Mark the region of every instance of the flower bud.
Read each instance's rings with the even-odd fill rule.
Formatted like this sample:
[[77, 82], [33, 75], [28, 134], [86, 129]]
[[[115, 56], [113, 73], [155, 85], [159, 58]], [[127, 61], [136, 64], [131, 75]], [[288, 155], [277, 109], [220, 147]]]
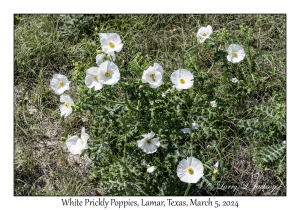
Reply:
[[213, 173], [214, 174], [219, 174], [219, 171], [218, 170], [214, 170]]

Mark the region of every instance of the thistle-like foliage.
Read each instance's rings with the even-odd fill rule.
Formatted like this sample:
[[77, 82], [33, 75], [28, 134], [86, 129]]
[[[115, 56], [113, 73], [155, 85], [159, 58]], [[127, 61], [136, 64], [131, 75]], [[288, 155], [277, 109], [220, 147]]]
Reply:
[[261, 147], [254, 155], [255, 162], [258, 167], [263, 170], [267, 168], [275, 168], [274, 173], [275, 174], [285, 178], [286, 174], [286, 144], [284, 143], [279, 143], [281, 144], [276, 144], [268, 146]]

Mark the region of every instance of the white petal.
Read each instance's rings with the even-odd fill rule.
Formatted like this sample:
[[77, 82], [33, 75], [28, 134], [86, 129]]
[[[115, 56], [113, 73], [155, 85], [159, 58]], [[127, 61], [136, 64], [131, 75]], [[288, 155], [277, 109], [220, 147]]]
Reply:
[[192, 124], [192, 128], [194, 129], [198, 129], [199, 127], [200, 126], [196, 123], [194, 121]]
[[86, 86], [89, 88], [91, 88], [95, 86], [96, 85], [96, 81], [94, 80], [94, 76], [90, 74], [88, 75], [86, 75], [85, 82]]
[[77, 136], [72, 136], [72, 137], [67, 140], [66, 139], [66, 144], [68, 148], [69, 151], [73, 154], [81, 154], [81, 149], [82, 148], [78, 147], [77, 141], [78, 143], [79, 137]]
[[61, 95], [60, 98], [60, 102], [62, 102], [62, 103], [67, 101], [67, 99], [65, 95]]
[[66, 115], [66, 114], [68, 110], [65, 106], [66, 105], [60, 105], [61, 116]]
[[50, 85], [53, 90], [55, 90], [59, 88], [58, 80], [55, 78], [54, 78], [50, 81]]
[[207, 27], [208, 34], [211, 35], [213, 31], [211, 26], [209, 24]]
[[186, 134], [189, 134], [190, 132], [190, 128], [184, 128], [180, 130], [182, 131], [182, 132]]
[[114, 51], [119, 52], [121, 51], [123, 47], [123, 43], [118, 43], [120, 44], [115, 44]]
[[82, 127], [81, 136], [81, 138], [85, 140], [86, 142], [89, 138], [89, 136], [86, 132], [85, 134], [85, 129], [86, 128]]
[[175, 85], [177, 85], [178, 82], [180, 78], [179, 79], [180, 73], [180, 72], [181, 71], [177, 70], [176, 71], [172, 73], [170, 78], [172, 83]]
[[155, 135], [155, 134], [152, 130], [149, 134], [149, 139], [152, 139]]
[[103, 83], [99, 81], [100, 82], [95, 82], [95, 90], [99, 90], [103, 88]]
[[145, 142], [145, 141], [143, 138], [142, 140], [138, 140], [137, 142], [138, 144], [138, 148], [139, 146], [142, 150], [143, 149]]
[[181, 69], [181, 78], [182, 76], [185, 80], [189, 80], [189, 81], [194, 79], [194, 77], [192, 73], [185, 69]]
[[233, 57], [232, 59], [232, 63], [237, 63], [241, 61], [242, 59], [243, 61], [243, 57], [239, 56], [237, 57]]
[[160, 147], [160, 143], [158, 139], [154, 138], [152, 139], [151, 140], [151, 144], [155, 145], [158, 149], [159, 145]]
[[188, 163], [186, 159], [184, 159], [180, 161], [177, 167], [177, 175], [181, 180], [181, 177], [185, 176], [188, 172], [187, 171], [188, 167], [189, 167]]
[[219, 162], [217, 161], [213, 166], [213, 167], [216, 171], [218, 168], [218, 166]]
[[64, 93], [64, 91], [65, 91], [69, 89], [69, 84], [68, 83], [66, 84], [65, 85], [61, 87], [56, 90], [56, 94], [60, 95]]
[[148, 152], [145, 153], [150, 154], [151, 154], [157, 151], [157, 147], [155, 145], [151, 144], [148, 146]]
[[82, 146], [82, 150], [88, 149], [89, 147], [86, 141]]
[[150, 166], [152, 167], [147, 168], [147, 172], [150, 173], [155, 172], [153, 171], [157, 168], [154, 166]]
[[153, 68], [157, 70], [155, 71], [159, 71], [162, 75], [164, 72], [164, 71], [162, 67], [162, 66], [157, 63], [154, 63], [154, 64]]
[[69, 116], [72, 112], [72, 110], [71, 106], [68, 108], [67, 108], [65, 117]]
[[217, 105], [216, 101], [214, 100], [215, 101], [211, 101], [210, 104], [212, 107], [216, 107]]
[[235, 83], [239, 81], [238, 80], [237, 78], [233, 78], [232, 77], [231, 82]]
[[97, 67], [92, 67], [90, 68], [86, 71], [87, 76], [88, 75], [93, 75], [94, 76], [99, 74], [99, 68]]
[[96, 57], [96, 63], [98, 66], [102, 63], [105, 56], [105, 54], [98, 54]]
[[190, 89], [193, 85], [194, 81], [192, 80], [190, 81], [186, 80], [184, 84], [178, 84], [178, 87], [181, 89]]
[[71, 106], [74, 106], [74, 102], [69, 96], [69, 102]]
[[230, 53], [228, 56], [227, 54], [227, 59], [229, 62], [233, 62], [232, 58], [233, 58]]
[[190, 166], [194, 168], [195, 171], [200, 171], [202, 174], [204, 169], [203, 166], [203, 165], [200, 160], [197, 159], [193, 157], [191, 157], [190, 156], [191, 162]]

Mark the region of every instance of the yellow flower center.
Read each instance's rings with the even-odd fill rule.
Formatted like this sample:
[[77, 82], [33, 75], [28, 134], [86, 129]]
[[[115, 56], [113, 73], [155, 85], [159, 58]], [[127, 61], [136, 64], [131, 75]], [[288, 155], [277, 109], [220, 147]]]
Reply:
[[193, 168], [189, 167], [187, 170], [189, 174], [193, 175], [194, 173], [194, 172]]
[[70, 104], [71, 103], [66, 103], [65, 106], [67, 108], [69, 108]]
[[98, 81], [98, 76], [96, 74], [94, 77], [95, 82], [96, 81]]
[[148, 139], [147, 138], [146, 143], [150, 144], [152, 142], [150, 141], [152, 140]]
[[182, 84], [186, 83], [184, 82], [186, 81], [182, 78], [178, 81]]
[[115, 46], [116, 45], [112, 42], [109, 42], [108, 44], [110, 48], [114, 48]]
[[85, 140], [84, 142], [84, 139], [80, 138], [82, 139], [80, 139], [82, 144], [84, 144]]
[[106, 71], [104, 75], [107, 77], [111, 76], [110, 75], [110, 72]]
[[155, 82], [156, 81], [155, 78], [155, 74], [150, 74], [150, 78]]
[[237, 57], [237, 52], [232, 52], [232, 56], [235, 57]]
[[58, 83], [61, 88], [64, 84], [65, 83], [61, 81]]
[[204, 36], [204, 37], [208, 35], [205, 33], [204, 32], [202, 36]]

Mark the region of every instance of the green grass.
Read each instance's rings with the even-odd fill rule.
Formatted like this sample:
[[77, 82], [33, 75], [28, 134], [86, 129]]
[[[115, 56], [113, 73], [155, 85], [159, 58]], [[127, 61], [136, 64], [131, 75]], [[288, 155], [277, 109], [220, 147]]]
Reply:
[[[277, 185], [277, 190], [240, 188], [236, 191], [213, 189], [206, 190], [203, 194], [212, 195], [286, 195], [285, 156], [281, 157], [283, 169], [279, 172], [275, 161], [264, 163], [261, 157], [261, 149], [284, 141], [285, 130], [286, 72], [286, 15], [280, 15], [17, 15], [15, 19], [14, 32], [14, 138], [14, 195], [104, 195], [106, 190], [99, 186], [99, 180], [90, 176], [93, 167], [91, 162], [87, 156], [82, 157], [70, 155], [62, 139], [80, 132], [81, 127], [91, 128], [94, 122], [81, 122], [82, 117], [91, 115], [90, 111], [77, 112], [65, 120], [60, 118], [58, 107], [59, 97], [50, 89], [50, 81], [54, 73], [64, 74], [71, 80], [79, 79], [70, 86], [78, 88], [70, 94], [77, 100], [84, 91], [80, 88], [87, 69], [96, 65], [95, 58], [97, 50], [101, 48], [98, 33], [114, 32], [119, 34], [124, 44], [122, 51], [117, 56], [117, 62], [129, 73], [136, 63], [142, 65], [158, 63], [166, 70], [166, 80], [174, 70], [179, 68], [196, 69], [203, 71], [210, 68], [213, 61], [213, 53], [202, 48], [194, 58], [189, 52], [197, 45], [196, 33], [201, 26], [212, 25], [215, 34], [223, 34], [223, 40], [226, 35], [224, 28], [232, 34], [220, 48], [225, 50], [229, 44], [241, 42], [241, 36], [238, 32], [241, 25], [248, 26], [252, 31], [253, 38], [250, 42], [252, 59], [247, 58], [242, 62], [249, 63], [249, 69], [226, 72], [234, 77], [243, 78], [237, 93], [234, 86], [224, 84], [222, 80], [213, 80], [209, 77], [222, 78], [222, 63], [216, 63], [202, 86], [206, 88], [207, 100], [217, 97], [225, 99], [217, 104], [226, 108], [220, 110], [225, 123], [217, 120], [214, 124], [217, 128], [198, 132], [199, 144], [205, 149], [207, 157], [213, 155], [222, 160], [223, 170], [218, 178], [227, 184], [240, 186], [244, 181], [252, 186], [256, 184]], [[228, 103], [236, 106], [235, 114], [225, 107]], [[224, 98], [224, 93], [235, 93]], [[212, 118], [217, 114], [212, 112]], [[200, 126], [206, 128], [205, 123]], [[229, 129], [228, 133], [222, 132]], [[130, 78], [130, 72], [126, 77]]]

